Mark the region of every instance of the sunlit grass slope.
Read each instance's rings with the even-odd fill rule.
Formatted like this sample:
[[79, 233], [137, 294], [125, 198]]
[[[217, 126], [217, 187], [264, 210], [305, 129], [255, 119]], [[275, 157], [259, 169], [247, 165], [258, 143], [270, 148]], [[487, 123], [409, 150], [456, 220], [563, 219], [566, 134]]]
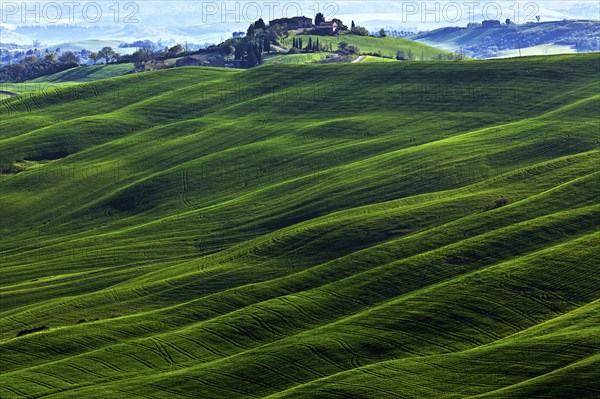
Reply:
[[125, 76], [0, 102], [0, 212], [2, 237], [0, 251], [0, 397], [5, 398], [465, 398], [598, 397], [600, 373], [599, 160], [600, 55], [592, 54], [453, 63], [370, 63], [351, 65], [275, 65], [244, 71], [184, 68]]
[[308, 64], [323, 60], [326, 58], [326, 53], [308, 53], [304, 54], [288, 54], [268, 56], [263, 59], [262, 65], [285, 64]]
[[104, 65], [82, 66], [69, 69], [53, 74], [41, 77], [20, 83], [0, 82], [0, 91], [5, 91], [17, 94], [22, 94], [45, 90], [53, 89], [58, 87], [111, 78], [124, 75], [133, 71], [133, 64], [129, 63], [123, 64], [112, 64]]
[[[432, 60], [439, 56], [445, 57], [450, 53], [448, 52], [426, 44], [411, 40], [387, 36], [387, 37], [362, 36], [353, 34], [346, 33], [334, 36], [308, 35], [301, 34], [295, 36], [303, 39], [303, 46], [306, 46], [310, 38], [314, 44], [318, 39], [320, 46], [327, 46], [331, 45], [331, 49], [334, 51], [338, 49], [339, 43], [346, 42], [350, 46], [357, 46], [362, 53], [378, 53], [385, 56], [395, 57], [397, 51], [402, 50], [406, 53], [408, 50], [412, 51], [416, 60]], [[286, 40], [291, 43], [291, 38]]]

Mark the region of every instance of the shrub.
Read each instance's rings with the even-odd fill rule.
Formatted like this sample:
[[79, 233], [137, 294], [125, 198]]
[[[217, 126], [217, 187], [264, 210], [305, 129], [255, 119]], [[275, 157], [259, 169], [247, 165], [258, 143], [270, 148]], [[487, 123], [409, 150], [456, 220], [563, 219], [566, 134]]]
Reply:
[[510, 198], [500, 197], [501, 198], [495, 200], [493, 204], [489, 205], [486, 209], [487, 210], [491, 210], [499, 208], [509, 204], [513, 202], [514, 201]]
[[365, 36], [369, 36], [370, 32], [364, 27], [360, 26], [356, 26], [351, 32], [356, 35]]
[[44, 331], [49, 329], [49, 327], [47, 326], [41, 326], [39, 327], [35, 327], [30, 329], [26, 329], [22, 330], [17, 333], [17, 337], [18, 337], [34, 333]]
[[14, 164], [10, 164], [5, 166], [4, 166], [0, 169], [0, 173], [5, 174], [16, 174], [21, 172], [25, 170], [24, 168], [18, 165]]

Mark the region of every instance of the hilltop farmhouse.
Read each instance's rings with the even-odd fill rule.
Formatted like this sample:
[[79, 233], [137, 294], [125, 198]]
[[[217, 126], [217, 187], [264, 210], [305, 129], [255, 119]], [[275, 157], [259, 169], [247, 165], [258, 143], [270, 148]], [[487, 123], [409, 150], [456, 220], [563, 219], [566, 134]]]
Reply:
[[289, 18], [282, 18], [269, 21], [269, 26], [273, 26], [278, 25], [283, 27], [287, 27], [288, 30], [308, 28], [313, 28], [313, 23], [312, 19], [307, 17], [301, 16]]
[[486, 20], [482, 21], [482, 26], [483, 28], [498, 27], [502, 24], [501, 23], [499, 20]]
[[337, 22], [331, 21], [324, 21], [315, 27], [317, 32], [321, 34], [333, 34], [337, 32], [338, 30], [338, 26]]

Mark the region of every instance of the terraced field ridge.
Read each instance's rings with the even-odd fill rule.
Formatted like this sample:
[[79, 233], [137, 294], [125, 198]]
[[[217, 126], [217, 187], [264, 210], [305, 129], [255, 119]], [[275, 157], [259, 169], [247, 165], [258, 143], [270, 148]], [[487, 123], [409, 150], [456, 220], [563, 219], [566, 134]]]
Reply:
[[0, 398], [532, 398], [600, 398], [599, 148], [600, 53], [469, 62], [389, 62], [340, 65], [275, 65], [247, 70], [181, 68], [124, 76], [20, 96], [0, 102], [0, 211], [2, 240], [0, 250]]

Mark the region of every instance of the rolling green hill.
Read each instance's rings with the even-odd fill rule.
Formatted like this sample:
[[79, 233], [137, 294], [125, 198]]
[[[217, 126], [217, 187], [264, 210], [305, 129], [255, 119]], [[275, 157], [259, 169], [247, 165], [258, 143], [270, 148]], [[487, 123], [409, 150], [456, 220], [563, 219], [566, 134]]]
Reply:
[[0, 102], [0, 273], [0, 397], [5, 398], [464, 398], [598, 397], [600, 372], [599, 161], [600, 54], [464, 62], [370, 63], [351, 65], [274, 65], [242, 71], [206, 68], [179, 68], [97, 81]]
[[308, 64], [325, 59], [327, 53], [307, 53], [303, 54], [284, 54], [278, 55], [268, 56], [263, 59], [262, 65], [289, 64]]
[[[395, 57], [397, 51], [402, 50], [406, 51], [411, 50], [414, 54], [417, 60], [431, 60], [437, 57], [446, 57], [449, 53], [446, 51], [415, 41], [406, 39], [391, 37], [383, 37], [363, 36], [347, 33], [334, 36], [307, 35], [303, 34], [296, 36], [303, 39], [303, 46], [308, 45], [309, 37], [315, 44], [318, 39], [321, 46], [326, 46], [330, 45], [333, 51], [337, 50], [339, 43], [346, 42], [350, 46], [357, 46], [362, 53], [378, 53], [385, 56]], [[285, 43], [290, 45], [292, 39], [289, 37]]]
[[17, 94], [31, 93], [37, 91], [52, 89], [62, 86], [67, 86], [77, 83], [90, 82], [124, 75], [132, 72], [134, 66], [130, 63], [116, 64], [85, 66], [81, 66], [69, 69], [50, 75], [44, 76], [21, 83], [14, 83], [0, 82], [0, 91], [4, 91]]
[[478, 58], [485, 58], [505, 56], [550, 55], [548, 54], [600, 51], [600, 44], [598, 40], [600, 33], [600, 20], [563, 20], [537, 23], [513, 24], [508, 25], [504, 24], [493, 27], [474, 26], [466, 27], [445, 27], [417, 34], [410, 38], [430, 45], [454, 51], [463, 50], [467, 55]]
[[366, 56], [362, 61], [361, 59], [360, 63], [369, 63], [388, 62], [397, 62], [395, 61], [397, 60], [388, 58], [371, 56]]
[[112, 64], [104, 65], [82, 66], [73, 68], [54, 74], [34, 79], [30, 82], [68, 83], [75, 82], [89, 82], [124, 75], [132, 72], [134, 65], [130, 63], [124, 63], [122, 64]]

